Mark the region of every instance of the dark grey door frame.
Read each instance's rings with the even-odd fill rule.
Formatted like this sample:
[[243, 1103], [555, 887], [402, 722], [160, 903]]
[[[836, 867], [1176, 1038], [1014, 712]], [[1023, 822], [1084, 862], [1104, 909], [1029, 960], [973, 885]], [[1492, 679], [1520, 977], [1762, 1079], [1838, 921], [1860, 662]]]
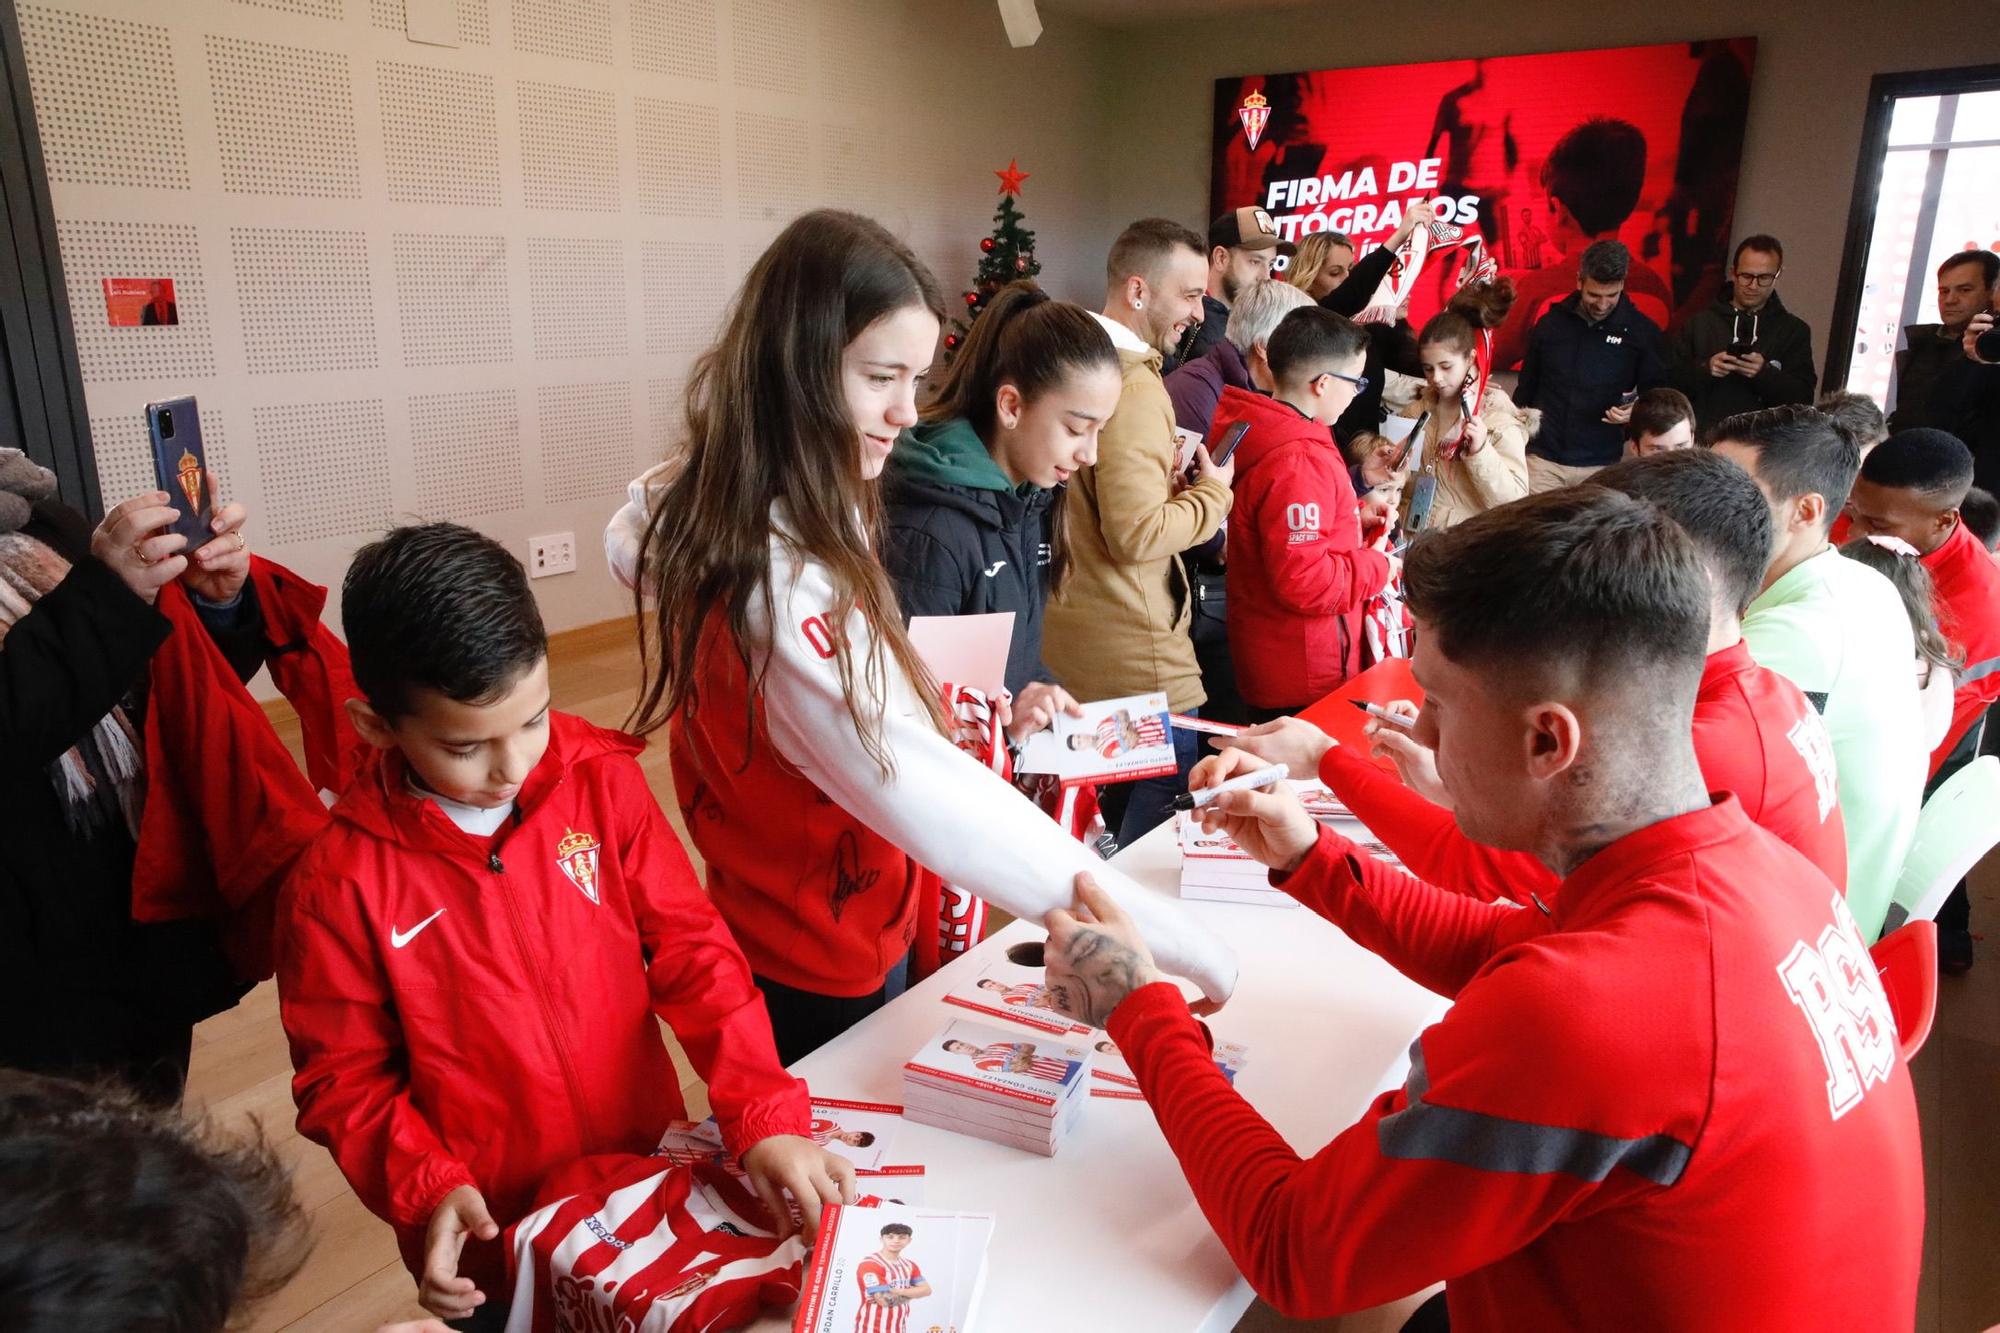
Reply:
[[0, 97], [0, 225], [0, 372], [0, 444], [17, 446], [58, 475], [61, 500], [96, 520], [102, 510], [71, 312], [68, 306], [53, 212], [14, 0], [0, 2]]

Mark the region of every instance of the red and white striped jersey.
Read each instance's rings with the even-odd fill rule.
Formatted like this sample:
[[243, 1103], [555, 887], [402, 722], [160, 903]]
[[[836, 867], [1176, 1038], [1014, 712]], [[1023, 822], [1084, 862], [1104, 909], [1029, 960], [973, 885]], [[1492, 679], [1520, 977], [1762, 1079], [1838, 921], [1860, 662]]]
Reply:
[[[923, 1282], [922, 1273], [914, 1262], [877, 1253], [860, 1262], [856, 1267], [857, 1278], [864, 1296], [902, 1292]], [[857, 1315], [855, 1333], [906, 1333], [909, 1310], [907, 1306], [888, 1307], [864, 1302]]]
[[1029, 1043], [1005, 1043], [985, 1046], [974, 1061], [975, 1067], [988, 1072], [1018, 1072], [1060, 1084], [1067, 1076], [1071, 1062], [1065, 1058], [1034, 1055], [1035, 1047]]
[[798, 1298], [806, 1250], [798, 1236], [781, 1241], [772, 1234], [766, 1209], [741, 1183], [715, 1164], [675, 1165], [661, 1158], [615, 1155], [588, 1159], [559, 1174], [559, 1189], [575, 1190], [526, 1216], [510, 1230], [507, 1246], [515, 1278], [507, 1333], [695, 1333], [750, 1324], [768, 1308], [783, 1308]]

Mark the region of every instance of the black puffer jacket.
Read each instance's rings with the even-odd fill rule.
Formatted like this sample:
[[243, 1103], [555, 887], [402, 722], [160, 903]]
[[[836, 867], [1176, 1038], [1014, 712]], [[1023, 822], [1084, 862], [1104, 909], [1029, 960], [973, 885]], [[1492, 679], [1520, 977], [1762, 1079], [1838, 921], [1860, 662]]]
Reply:
[[1042, 633], [1051, 555], [1049, 523], [1062, 491], [1009, 483], [967, 422], [953, 421], [906, 430], [882, 476], [888, 531], [883, 560], [895, 585], [904, 617], [1014, 612], [1015, 619], [1005, 679], [1008, 690], [1018, 693], [1029, 681], [1055, 681], [1042, 660]]

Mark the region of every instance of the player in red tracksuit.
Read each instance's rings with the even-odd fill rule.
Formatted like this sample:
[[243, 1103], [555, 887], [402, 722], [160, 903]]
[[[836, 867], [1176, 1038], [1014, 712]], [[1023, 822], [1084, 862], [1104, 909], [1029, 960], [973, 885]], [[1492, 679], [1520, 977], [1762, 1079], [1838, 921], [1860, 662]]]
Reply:
[[1330, 427], [1365, 384], [1366, 334], [1334, 312], [1309, 307], [1288, 314], [1269, 338], [1267, 355], [1276, 386], [1272, 397], [1232, 387], [1224, 391], [1208, 434], [1218, 440], [1240, 422], [1250, 427], [1235, 451], [1234, 503], [1228, 533], [1228, 632], [1239, 691], [1261, 718], [1298, 709], [1324, 696], [1362, 668], [1363, 608], [1392, 579], [1397, 558], [1363, 545], [1356, 495]]
[[[1653, 502], [1691, 535], [1709, 572], [1714, 594], [1706, 659], [1692, 712], [1692, 746], [1709, 791], [1734, 793], [1750, 819], [1795, 847], [1839, 888], [1846, 886], [1846, 843], [1829, 740], [1815, 708], [1790, 680], [1755, 663], [1741, 639], [1741, 610], [1757, 592], [1772, 541], [1768, 509], [1750, 478], [1727, 460], [1704, 451], [1678, 451], [1619, 462], [1591, 480]], [[1561, 880], [1532, 854], [1481, 846], [1462, 833], [1438, 797], [1433, 758], [1398, 728], [1376, 726], [1380, 742], [1421, 788], [1405, 786], [1359, 753], [1336, 747], [1316, 729], [1291, 721], [1269, 726], [1239, 743], [1265, 759], [1317, 770], [1328, 787], [1421, 879], [1483, 898], [1529, 902], [1532, 893], [1546, 900]]]
[[655, 1018], [669, 1023], [705, 1081], [726, 1143], [774, 1210], [781, 1186], [814, 1218], [821, 1200], [852, 1196], [852, 1168], [805, 1137], [810, 1115], [805, 1085], [782, 1070], [750, 973], [651, 794], [632, 739], [550, 711], [545, 639], [523, 569], [504, 548], [465, 528], [437, 524], [401, 529], [355, 556], [342, 599], [355, 679], [368, 701], [348, 704], [358, 729], [377, 749], [287, 882], [280, 903], [279, 1007], [291, 1046], [301, 1133], [326, 1146], [363, 1203], [391, 1224], [427, 1307], [445, 1319], [471, 1316], [487, 1294], [504, 1297], [497, 1225], [519, 1218], [550, 1171], [593, 1153], [647, 1153], [685, 1109]]
[[[1519, 501], [1412, 544], [1405, 579], [1419, 632], [1414, 668], [1427, 693], [1417, 738], [1436, 749], [1457, 818], [1477, 838], [1543, 852], [1565, 875], [1546, 908], [1482, 902], [1415, 881], [1317, 827], [1288, 788], [1225, 794], [1202, 815], [1274, 868], [1274, 881], [1453, 1007], [1413, 1044], [1408, 1079], [1305, 1161], [1227, 1084], [1179, 994], [1154, 974], [1114, 907], [1081, 884], [1081, 913], [1050, 916], [1051, 993], [1088, 998], [1077, 1017], [1108, 1022], [1211, 1224], [1256, 1291], [1288, 1316], [1315, 1317], [1371, 1306], [1444, 1277], [1453, 1333], [1496, 1330], [1912, 1329], [1924, 1227], [1922, 1162], [1914, 1100], [1887, 999], [1843, 896], [1800, 855], [1748, 820], [1734, 797], [1708, 793], [1688, 739], [1710, 601], [1694, 546], [1656, 511], [1602, 487], [1572, 487]], [[1206, 787], [1262, 761], [1230, 751], [1195, 770]]]

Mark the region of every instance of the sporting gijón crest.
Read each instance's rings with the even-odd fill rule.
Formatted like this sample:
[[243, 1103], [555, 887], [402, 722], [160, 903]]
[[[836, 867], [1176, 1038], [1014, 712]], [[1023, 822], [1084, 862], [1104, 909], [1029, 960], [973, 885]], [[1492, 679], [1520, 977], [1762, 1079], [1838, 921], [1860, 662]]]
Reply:
[[1241, 122], [1248, 147], [1253, 151], [1257, 148], [1271, 113], [1268, 101], [1262, 91], [1250, 93], [1238, 108], [1237, 114]]
[[559, 870], [594, 904], [601, 903], [598, 881], [600, 842], [592, 835], [571, 830], [556, 845], [556, 859]]

